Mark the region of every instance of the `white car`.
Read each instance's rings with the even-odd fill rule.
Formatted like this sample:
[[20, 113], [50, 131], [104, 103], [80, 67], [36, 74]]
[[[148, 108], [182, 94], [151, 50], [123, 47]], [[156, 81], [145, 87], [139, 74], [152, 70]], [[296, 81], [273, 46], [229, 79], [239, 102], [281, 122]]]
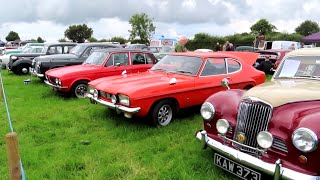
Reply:
[[[42, 52], [44, 47], [42, 46], [30, 46], [28, 47], [21, 52], [22, 53], [40, 53]], [[2, 66], [6, 66], [9, 63], [10, 55], [12, 55], [12, 53], [8, 53], [7, 55], [5, 51], [5, 54], [4, 54], [0, 56], [0, 62]]]

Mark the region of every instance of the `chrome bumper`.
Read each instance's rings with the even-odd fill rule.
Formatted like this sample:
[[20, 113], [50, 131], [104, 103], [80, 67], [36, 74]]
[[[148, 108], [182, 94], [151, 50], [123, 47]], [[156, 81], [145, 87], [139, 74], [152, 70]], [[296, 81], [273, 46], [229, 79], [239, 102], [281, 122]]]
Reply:
[[277, 178], [288, 179], [292, 179], [315, 180], [319, 180], [320, 176], [313, 176], [297, 172], [287, 168], [282, 167], [281, 164], [281, 160], [278, 160], [273, 164], [265, 162], [260, 159], [239, 151], [230, 147], [226, 146], [219, 142], [209, 137], [208, 136], [207, 132], [203, 130], [201, 130], [196, 133], [196, 138], [200, 141], [202, 142], [204, 148], [209, 147], [224, 156], [232, 160], [242, 164], [246, 166], [260, 171], [264, 173], [272, 176], [277, 174], [280, 176]]
[[55, 85], [51, 83], [47, 80], [44, 80], [45, 83], [50, 86], [58, 89], [65, 89], [69, 87], [66, 86], [61, 86]]
[[121, 112], [128, 113], [124, 116], [130, 118], [129, 113], [130, 115], [136, 113], [138, 113], [139, 112], [141, 108], [140, 107], [132, 108], [126, 107], [121, 105], [117, 105], [113, 103], [109, 102], [96, 98], [92, 97], [94, 96], [90, 94], [85, 95], [90, 99], [92, 103], [97, 102], [106, 106], [109, 108], [114, 109], [119, 112], [119, 111]]
[[31, 74], [36, 76], [40, 78], [44, 77], [44, 74], [40, 74], [35, 71], [35, 69], [31, 68], [30, 70]]

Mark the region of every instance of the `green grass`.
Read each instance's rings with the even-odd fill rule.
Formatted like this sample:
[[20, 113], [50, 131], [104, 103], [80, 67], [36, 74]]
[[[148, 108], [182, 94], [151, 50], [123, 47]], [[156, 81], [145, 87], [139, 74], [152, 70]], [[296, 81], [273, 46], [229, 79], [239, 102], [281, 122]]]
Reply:
[[[202, 150], [200, 145], [194, 137], [195, 132], [203, 126], [198, 108], [195, 113], [178, 118], [167, 127], [159, 128], [150, 127], [146, 122], [135, 119], [128, 119], [114, 114], [101, 105], [91, 105], [88, 99], [68, 99], [58, 96], [36, 78], [28, 85], [23, 84], [24, 79], [30, 78], [30, 76], [17, 76], [2, 70], [3, 80], [14, 128], [18, 135], [20, 155], [27, 179], [37, 180], [42, 179], [161, 179], [234, 179], [234, 177], [213, 165], [213, 153], [208, 149]], [[3, 101], [0, 101], [1, 109], [0, 133], [2, 137], [0, 141], [0, 179], [9, 179], [8, 163], [6, 153], [5, 134], [10, 132]]]

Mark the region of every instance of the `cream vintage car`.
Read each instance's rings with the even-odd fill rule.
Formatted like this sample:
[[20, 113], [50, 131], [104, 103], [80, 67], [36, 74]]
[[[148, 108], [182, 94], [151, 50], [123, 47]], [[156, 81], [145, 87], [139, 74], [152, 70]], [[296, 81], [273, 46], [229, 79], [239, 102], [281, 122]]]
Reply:
[[[243, 179], [260, 179], [266, 175], [276, 176], [275, 178], [307, 180], [305, 179], [320, 179], [320, 149], [319, 145], [320, 127], [320, 49], [301, 49], [293, 51], [287, 54], [276, 71], [271, 81], [252, 88], [248, 91], [231, 89], [217, 93], [209, 97], [203, 104], [201, 108], [201, 114], [204, 120], [204, 128], [196, 133], [196, 138], [202, 142], [204, 147], [208, 147], [214, 150], [214, 159], [213, 163], [217, 166]], [[229, 84], [226, 78], [222, 83], [225, 85]]]

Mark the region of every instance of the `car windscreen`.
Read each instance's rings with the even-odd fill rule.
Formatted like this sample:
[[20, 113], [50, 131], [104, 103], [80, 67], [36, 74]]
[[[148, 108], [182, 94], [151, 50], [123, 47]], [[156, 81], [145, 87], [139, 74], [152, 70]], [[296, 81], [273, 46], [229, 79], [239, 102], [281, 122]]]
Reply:
[[320, 56], [296, 56], [292, 57], [289, 57], [284, 60], [277, 72], [275, 76], [275, 78], [320, 78]]
[[83, 64], [98, 65], [98, 66], [102, 65], [102, 64], [108, 55], [110, 53], [104, 52], [92, 52], [88, 58], [83, 62]]
[[186, 56], [182, 56], [168, 55], [163, 58], [156, 64], [150, 69], [152, 70], [159, 71], [163, 71], [173, 73], [189, 75], [196, 76], [200, 68], [203, 61], [202, 58], [198, 57]]
[[80, 56], [82, 53], [86, 48], [87, 47], [80, 45], [78, 45], [74, 47], [70, 52], [70, 54], [74, 54], [78, 56]]

